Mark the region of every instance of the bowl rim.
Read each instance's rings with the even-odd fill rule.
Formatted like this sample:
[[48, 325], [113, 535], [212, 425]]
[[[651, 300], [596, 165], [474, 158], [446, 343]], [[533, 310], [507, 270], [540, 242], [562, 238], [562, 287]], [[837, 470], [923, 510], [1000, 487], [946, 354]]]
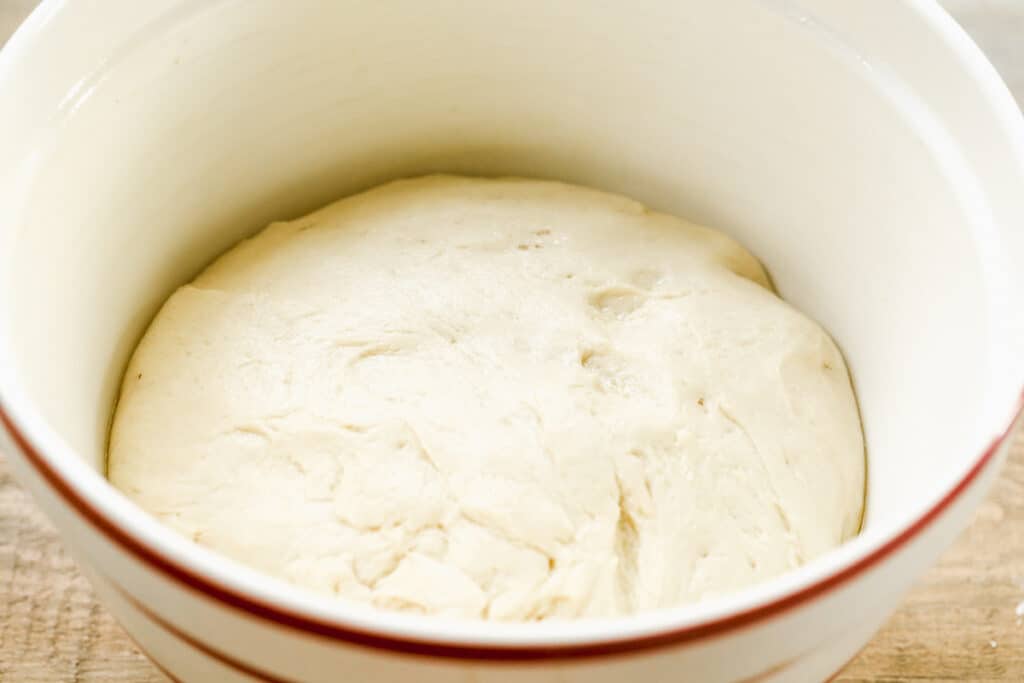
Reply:
[[[85, 466], [83, 462], [61, 463], [49, 449], [36, 446], [54, 439], [28, 436], [35, 431], [49, 437], [45, 423], [31, 408], [25, 410], [0, 387], [0, 421], [27, 462], [57, 496], [106, 539], [165, 578], [193, 590], [216, 604], [300, 634], [311, 634], [350, 644], [405, 654], [440, 658], [512, 662], [577, 659], [618, 655], [687, 644], [751, 626], [788, 611], [843, 586], [915, 539], [954, 504], [995, 458], [1024, 410], [1024, 390], [1018, 397], [1008, 420], [1000, 424], [1002, 429], [938, 499], [895, 527], [896, 531], [877, 544], [814, 576], [805, 583], [784, 587], [771, 597], [746, 608], [725, 610], [723, 614], [618, 637], [584, 637], [576, 641], [503, 643], [435, 638], [401, 633], [380, 623], [365, 626], [365, 620], [346, 619], [345, 615], [317, 616], [308, 611], [263, 599], [225, 580], [205, 575], [169, 549], [158, 534], [155, 539], [143, 529], [137, 529], [95, 499], [69, 471]], [[1004, 83], [980, 50], [940, 5], [911, 1], [911, 8], [983, 87], [984, 100], [1020, 140], [1024, 140], [1024, 121]], [[40, 35], [49, 16], [63, 4], [61, 0], [44, 0], [3, 51], [14, 61], [10, 43], [17, 43], [16, 52]], [[1024, 170], [1024, 150], [1018, 144], [1011, 152]]]

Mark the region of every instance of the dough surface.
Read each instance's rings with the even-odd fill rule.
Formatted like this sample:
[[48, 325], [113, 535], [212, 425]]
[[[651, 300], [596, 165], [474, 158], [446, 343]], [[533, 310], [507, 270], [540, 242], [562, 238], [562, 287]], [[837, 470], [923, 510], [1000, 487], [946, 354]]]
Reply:
[[386, 184], [290, 222], [276, 223], [222, 256], [192, 283], [174, 293], [153, 321], [129, 363], [111, 431], [109, 479], [148, 512], [203, 545], [304, 587], [387, 608], [506, 620], [612, 615], [686, 603], [737, 590], [807, 562], [857, 533], [864, 501], [864, 448], [857, 407], [843, 358], [823, 329], [776, 296], [756, 259], [723, 234], [651, 211], [625, 198], [555, 182], [435, 176]]

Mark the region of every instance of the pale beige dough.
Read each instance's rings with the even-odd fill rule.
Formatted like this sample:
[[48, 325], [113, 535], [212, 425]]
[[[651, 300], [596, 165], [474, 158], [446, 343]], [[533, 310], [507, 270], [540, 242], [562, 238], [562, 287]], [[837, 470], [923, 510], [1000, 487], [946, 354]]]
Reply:
[[855, 398], [842, 356], [823, 329], [774, 295], [758, 262], [732, 239], [613, 195], [553, 182], [430, 177], [387, 184], [293, 221], [275, 224], [229, 252], [168, 300], [141, 341], [127, 369], [110, 439], [109, 478], [143, 508], [199, 543], [304, 587], [388, 608], [505, 620], [612, 615], [686, 603], [734, 591], [805, 563], [857, 533], [864, 501], [864, 448]]

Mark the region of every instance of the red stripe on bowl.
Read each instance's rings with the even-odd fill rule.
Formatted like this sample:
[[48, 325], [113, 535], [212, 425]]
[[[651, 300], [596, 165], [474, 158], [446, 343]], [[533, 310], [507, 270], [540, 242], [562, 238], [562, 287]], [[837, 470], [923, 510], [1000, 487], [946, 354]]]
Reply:
[[896, 536], [856, 562], [800, 590], [759, 606], [706, 622], [670, 629], [647, 635], [574, 644], [535, 645], [531, 644], [501, 646], [470, 644], [396, 636], [382, 630], [372, 630], [347, 624], [344, 620], [315, 617], [269, 603], [245, 594], [234, 587], [206, 577], [162, 554], [159, 549], [111, 520], [78, 493], [71, 482], [67, 481], [29, 441], [0, 403], [0, 419], [28, 461], [60, 497], [109, 540], [166, 577], [224, 605], [284, 628], [346, 642], [350, 644], [412, 655], [460, 659], [519, 662], [585, 658], [632, 654], [646, 650], [686, 644], [753, 625], [793, 609], [846, 583], [898, 550], [925, 529], [959, 497], [989, 464], [1024, 408], [1024, 396], [1022, 392], [1011, 420], [959, 481], [931, 508]]
[[[298, 682], [276, 676], [255, 666], [228, 655], [206, 644], [168, 622], [151, 610], [107, 576], [106, 582], [140, 614], [168, 636], [177, 640], [184, 646], [192, 648], [234, 670], [263, 683], [298, 683]], [[802, 657], [796, 657], [771, 667], [753, 676], [736, 681], [735, 683], [759, 683], [777, 675], [796, 664]], [[154, 664], [169, 677], [175, 680], [169, 673], [154, 660]], [[149, 658], [154, 658], [143, 650]]]
[[130, 594], [109, 577], [105, 577], [107, 583], [128, 603], [154, 626], [183, 645], [201, 653], [236, 671], [263, 683], [300, 683], [300, 682], [278, 677], [211, 647], [171, 624], [156, 614]]

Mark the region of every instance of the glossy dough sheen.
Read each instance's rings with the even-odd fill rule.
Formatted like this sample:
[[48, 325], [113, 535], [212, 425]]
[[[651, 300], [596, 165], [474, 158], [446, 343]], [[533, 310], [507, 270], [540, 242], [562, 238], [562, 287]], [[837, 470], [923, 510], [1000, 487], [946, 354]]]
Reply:
[[750, 254], [722, 234], [647, 209], [625, 198], [552, 182], [431, 177], [391, 183], [286, 223], [276, 223], [226, 254], [168, 300], [139, 345], [126, 374], [111, 434], [109, 479], [151, 513], [197, 542], [303, 586], [384, 607], [495, 619], [533, 619], [616, 614], [684, 603], [736, 590], [798, 566], [857, 533], [865, 490], [863, 441], [853, 392], [841, 354], [821, 328], [774, 295], [760, 266]]

